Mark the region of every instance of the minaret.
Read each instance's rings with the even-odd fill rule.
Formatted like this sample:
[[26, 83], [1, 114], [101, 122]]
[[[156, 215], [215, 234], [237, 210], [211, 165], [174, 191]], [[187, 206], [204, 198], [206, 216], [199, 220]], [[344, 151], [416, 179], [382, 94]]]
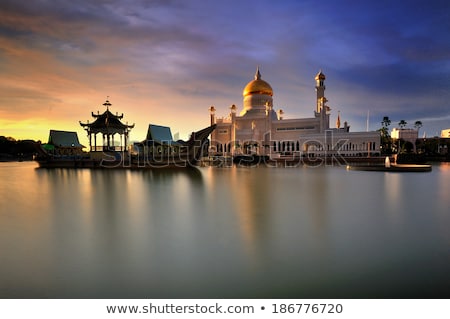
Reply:
[[214, 106], [212, 106], [209, 108], [210, 114], [210, 125], [211, 125], [215, 124], [216, 120], [215, 119], [215, 112], [216, 110]]
[[323, 104], [321, 102], [322, 98], [325, 98], [325, 93], [324, 95], [325, 88], [324, 81], [326, 78], [324, 74], [323, 75], [322, 70], [320, 70], [318, 74], [315, 76], [316, 84], [315, 88], [316, 90], [316, 112], [319, 113], [321, 112], [321, 108]]
[[[209, 110], [210, 112], [210, 125], [214, 125], [216, 123], [216, 119], [215, 114], [216, 110], [214, 106], [210, 106]], [[216, 130], [214, 130], [211, 134], [211, 141], [214, 141], [216, 138]]]
[[233, 104], [230, 108], [231, 127], [230, 138], [230, 144], [231, 148], [229, 150], [233, 156], [234, 156], [236, 145], [235, 146], [236, 137], [236, 115], [237, 109], [236, 105]]
[[271, 141], [272, 121], [272, 114], [273, 110], [272, 109], [272, 105], [268, 102], [266, 102], [266, 126], [264, 134], [264, 145], [269, 146], [268, 148], [264, 147], [263, 152], [264, 154], [269, 155], [271, 152], [271, 148], [272, 146], [270, 145]]

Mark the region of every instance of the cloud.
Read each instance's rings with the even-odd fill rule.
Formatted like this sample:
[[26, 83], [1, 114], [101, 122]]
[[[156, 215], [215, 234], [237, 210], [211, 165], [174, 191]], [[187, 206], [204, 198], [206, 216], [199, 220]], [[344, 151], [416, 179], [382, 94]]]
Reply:
[[207, 106], [213, 105], [226, 115], [230, 104], [241, 104], [243, 86], [252, 79], [256, 66], [260, 65], [263, 76], [275, 89], [274, 103], [293, 116], [312, 116], [314, 105], [314, 75], [322, 68], [327, 76], [327, 95], [334, 110], [340, 109], [345, 114], [363, 117], [368, 108], [374, 114], [397, 116], [409, 114], [408, 118], [435, 118], [448, 116], [450, 60], [450, 45], [447, 40], [450, 21], [446, 2], [432, 1], [426, 5], [416, 1], [406, 3], [353, 1], [340, 2], [316, 1], [229, 1], [225, 2], [117, 0], [91, 1], [33, 1], [28, 3], [6, 0], [0, 2], [0, 70], [4, 76], [0, 80], [0, 88], [5, 93], [0, 99], [0, 113], [12, 119], [41, 116], [78, 120], [88, 117], [93, 107], [95, 112], [108, 94], [119, 112], [129, 113], [129, 119], [146, 128], [149, 121], [174, 122], [188, 132], [190, 124], [197, 127], [208, 122]]

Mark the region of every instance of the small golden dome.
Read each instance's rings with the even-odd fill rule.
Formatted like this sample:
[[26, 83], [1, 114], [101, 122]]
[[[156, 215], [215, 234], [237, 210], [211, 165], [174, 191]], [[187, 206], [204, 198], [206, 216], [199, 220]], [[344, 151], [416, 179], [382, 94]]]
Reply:
[[265, 81], [261, 79], [261, 75], [259, 71], [259, 67], [258, 67], [255, 75], [255, 79], [248, 83], [244, 89], [243, 92], [243, 96], [245, 96], [255, 94], [261, 94], [273, 96], [273, 90], [271, 86]]
[[316, 74], [315, 80], [325, 80], [326, 78], [324, 74], [323, 75], [322, 71], [321, 69], [317, 75]]

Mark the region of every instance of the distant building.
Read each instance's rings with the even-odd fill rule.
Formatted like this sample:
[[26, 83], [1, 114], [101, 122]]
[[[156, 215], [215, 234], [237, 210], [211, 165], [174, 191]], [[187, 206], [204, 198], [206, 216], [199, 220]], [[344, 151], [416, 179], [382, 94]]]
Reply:
[[170, 127], [157, 125], [153, 124], [149, 124], [147, 135], [145, 140], [141, 142], [137, 142], [133, 143], [131, 150], [132, 154], [146, 154], [150, 149], [154, 148], [154, 151], [159, 154], [166, 152], [168, 152], [168, 149], [173, 148], [180, 146], [180, 142], [174, 141]]
[[446, 130], [441, 130], [441, 137], [444, 138], [450, 138], [450, 129], [444, 129]]
[[407, 128], [393, 128], [391, 132], [391, 137], [394, 141], [403, 140], [403, 141], [412, 143], [413, 147], [413, 150], [416, 151], [416, 142], [418, 138], [418, 131], [417, 129]]
[[55, 130], [50, 130], [49, 136], [48, 143], [43, 145], [44, 149], [56, 155], [78, 155], [82, 154], [82, 150], [85, 146], [81, 145], [76, 132], [65, 131]]
[[357, 156], [378, 155], [380, 151], [380, 133], [376, 131], [364, 132], [350, 132], [350, 127], [346, 121], [341, 127], [340, 113], [338, 115], [335, 128], [330, 127], [330, 120], [331, 108], [326, 105], [328, 101], [325, 97], [325, 75], [320, 71], [315, 78], [316, 102], [314, 116], [310, 118], [284, 119], [283, 110], [276, 111], [273, 106], [273, 90], [269, 83], [263, 80], [258, 67], [253, 80], [246, 85], [243, 91], [243, 109], [238, 115], [236, 106], [232, 105], [228, 116], [224, 118], [216, 117], [216, 110], [215, 106], [210, 106], [210, 122], [217, 125], [216, 129], [211, 135], [211, 142], [210, 155], [226, 155], [250, 154], [269, 155], [274, 158], [285, 155], [302, 156], [330, 156], [334, 154], [339, 154], [343, 156]]
[[410, 128], [393, 128], [391, 132], [391, 137], [394, 139], [402, 139], [406, 141], [408, 140], [414, 142], [415, 142], [418, 137], [418, 130]]

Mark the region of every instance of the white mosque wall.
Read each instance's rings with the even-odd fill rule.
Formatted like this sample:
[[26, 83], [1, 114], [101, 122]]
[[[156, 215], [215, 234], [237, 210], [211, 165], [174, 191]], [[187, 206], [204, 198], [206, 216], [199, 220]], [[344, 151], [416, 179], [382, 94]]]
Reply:
[[367, 132], [349, 132], [349, 127], [346, 122], [344, 128], [330, 128], [329, 121], [329, 109], [326, 105], [327, 100], [324, 96], [324, 84], [325, 76], [321, 72], [316, 77], [316, 81], [320, 77], [316, 88], [318, 104], [321, 108], [314, 112], [314, 118], [283, 119], [277, 116], [273, 107], [272, 90], [266, 94], [248, 93], [247, 89], [253, 85], [263, 85], [267, 88], [268, 83], [262, 80], [258, 69], [254, 81], [249, 82], [244, 91], [243, 108], [240, 116], [236, 116], [234, 104], [229, 116], [225, 118], [215, 118], [215, 112], [211, 114], [213, 122], [217, 124], [217, 128], [211, 135], [211, 142], [210, 155], [231, 156], [238, 154], [256, 153], [262, 155], [268, 155], [272, 157], [289, 156], [330, 156], [334, 155], [349, 156], [377, 156], [380, 152], [380, 133], [375, 131]]

